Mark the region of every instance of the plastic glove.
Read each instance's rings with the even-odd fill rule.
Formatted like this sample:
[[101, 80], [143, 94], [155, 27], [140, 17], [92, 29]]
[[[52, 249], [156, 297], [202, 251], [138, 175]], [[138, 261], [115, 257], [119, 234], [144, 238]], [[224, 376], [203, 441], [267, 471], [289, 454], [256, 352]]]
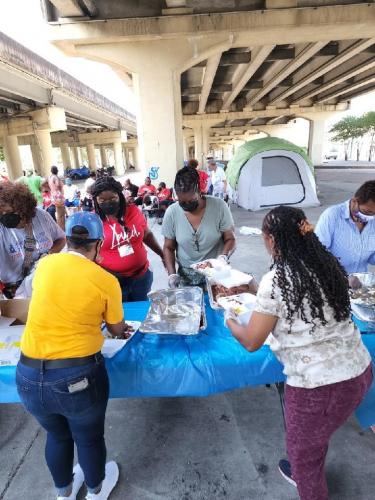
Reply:
[[221, 261], [224, 264], [228, 264], [229, 259], [230, 258], [226, 255], [223, 254], [218, 256], [217, 260]]
[[171, 274], [168, 279], [168, 284], [169, 288], [176, 288], [179, 286], [181, 279], [179, 275], [177, 274]]
[[224, 322], [226, 326], [229, 319], [235, 320], [234, 321], [238, 322], [236, 314], [230, 309], [226, 309], [224, 313]]

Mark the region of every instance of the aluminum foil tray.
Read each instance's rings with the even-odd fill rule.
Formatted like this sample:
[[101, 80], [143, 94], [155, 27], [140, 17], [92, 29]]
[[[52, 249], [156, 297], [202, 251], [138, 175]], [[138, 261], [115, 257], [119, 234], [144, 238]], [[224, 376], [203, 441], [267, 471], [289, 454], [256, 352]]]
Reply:
[[146, 318], [141, 325], [140, 331], [144, 333], [163, 334], [194, 335], [198, 334], [200, 330], [206, 328], [206, 321], [202, 290], [198, 287], [184, 287], [186, 288], [167, 289], [150, 292], [148, 296], [150, 300], [150, 307]]
[[351, 275], [357, 278], [362, 286], [358, 287], [351, 291], [351, 306], [353, 314], [362, 321], [366, 322], [375, 323], [375, 296], [371, 290], [375, 290], [375, 273], [354, 273]]

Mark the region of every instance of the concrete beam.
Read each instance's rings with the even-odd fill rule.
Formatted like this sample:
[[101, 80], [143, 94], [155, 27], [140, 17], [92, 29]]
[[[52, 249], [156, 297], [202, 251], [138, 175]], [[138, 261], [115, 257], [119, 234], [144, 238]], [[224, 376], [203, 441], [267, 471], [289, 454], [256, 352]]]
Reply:
[[207, 59], [207, 64], [204, 75], [202, 90], [200, 97], [199, 103], [198, 114], [204, 113], [208, 98], [209, 94], [210, 94], [213, 82], [221, 57], [221, 53], [219, 53]]
[[265, 3], [265, 8], [268, 9], [278, 9], [293, 8], [298, 6], [298, 1], [296, 0], [266, 0]]
[[224, 110], [228, 110], [231, 104], [254, 74], [264, 61], [273, 49], [275, 45], [266, 45], [259, 48], [255, 51], [253, 51], [253, 57], [250, 63], [243, 69], [242, 74], [238, 77], [237, 81], [233, 82], [233, 90], [224, 98], [222, 109]]
[[32, 135], [37, 130], [45, 130], [49, 131], [62, 130], [66, 130], [67, 126], [66, 125], [65, 113], [63, 109], [52, 106], [35, 111], [27, 113], [28, 117], [11, 118], [0, 123], [0, 136], [9, 135], [21, 136], [24, 135]]
[[331, 40], [373, 36], [375, 15], [375, 4], [349, 4], [349, 5], [310, 7], [294, 9], [274, 9], [221, 13], [198, 14], [166, 17], [117, 19], [102, 21], [92, 21], [88, 23], [82, 23], [58, 25], [52, 27], [55, 43], [67, 51], [74, 52], [74, 47], [80, 44], [95, 43], [108, 43], [141, 40], [158, 40], [162, 37], [168, 38], [187, 37], [194, 34], [205, 35], [217, 35], [221, 33], [246, 33], [251, 44], [257, 43], [262, 40], [266, 43], [278, 40], [279, 44], [294, 43], [306, 41], [307, 34], [310, 41], [322, 39], [322, 32], [326, 37], [327, 41]]
[[354, 82], [350, 85], [343, 88], [339, 90], [334, 91], [327, 95], [317, 99], [317, 103], [323, 103], [340, 96], [351, 93], [364, 86], [375, 83], [375, 74], [370, 76], [362, 79], [362, 80]]
[[204, 115], [183, 115], [183, 125], [189, 127], [193, 128], [198, 126], [199, 122], [211, 123], [213, 127], [215, 123], [219, 123], [228, 120], [246, 119], [254, 121], [260, 118], [295, 115], [299, 116], [307, 113], [316, 114], [314, 113], [344, 111], [349, 109], [349, 104], [345, 102], [342, 102], [337, 104], [321, 105], [317, 104], [313, 106], [304, 106], [294, 105], [287, 108], [274, 108], [259, 110], [248, 110], [223, 113], [207, 113]]
[[361, 64], [345, 72], [321, 85], [315, 89], [313, 89], [303, 94], [292, 102], [299, 102], [305, 99], [308, 99], [316, 95], [321, 94], [333, 87], [340, 84], [345, 82], [361, 73], [369, 70], [375, 67], [375, 59], [372, 59]]
[[252, 106], [266, 95], [301, 66], [306, 62], [314, 55], [319, 52], [326, 42], [318, 42], [309, 44], [297, 55], [297, 57], [288, 64], [275, 76], [268, 81], [264, 86], [262, 90], [255, 94], [247, 103]]
[[370, 39], [360, 40], [354, 43], [337, 56], [321, 66], [316, 70], [299, 81], [294, 85], [277, 96], [270, 101], [270, 104], [283, 100], [290, 95], [295, 93], [299, 90], [323, 75], [340, 65], [344, 63], [356, 55], [375, 43], [375, 37]]
[[228, 66], [240, 64], [248, 64], [251, 60], [251, 53], [249, 50], [248, 52], [228, 53], [223, 53], [220, 62], [219, 66]]
[[295, 55], [295, 49], [294, 47], [292, 48], [279, 48], [281, 49], [276, 48], [267, 56], [266, 61], [272, 61], [285, 60], [294, 59]]
[[58, 11], [61, 15], [61, 17], [66, 17], [70, 18], [77, 17], [81, 17], [86, 15], [79, 4], [78, 0], [50, 0], [50, 1]]

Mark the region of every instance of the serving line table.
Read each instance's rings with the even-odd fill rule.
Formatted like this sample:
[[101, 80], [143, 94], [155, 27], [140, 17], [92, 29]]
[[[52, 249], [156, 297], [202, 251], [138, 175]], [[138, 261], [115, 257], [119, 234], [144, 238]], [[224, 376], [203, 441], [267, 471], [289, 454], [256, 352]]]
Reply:
[[[206, 300], [207, 329], [194, 336], [144, 334], [137, 332], [127, 344], [112, 358], [105, 360], [110, 380], [110, 398], [206, 396], [249, 386], [274, 384], [283, 382], [285, 378], [282, 372], [283, 367], [267, 345], [256, 352], [250, 354], [233, 338], [230, 332], [224, 325], [222, 312], [213, 310]], [[15, 384], [15, 366], [0, 367], [0, 403], [10, 403], [19, 402]], [[375, 424], [375, 383], [357, 413], [357, 417], [363, 428]], [[130, 320], [142, 321], [146, 316], [149, 306], [148, 302], [124, 303], [125, 319]], [[363, 339], [375, 363], [375, 332], [363, 334]]]

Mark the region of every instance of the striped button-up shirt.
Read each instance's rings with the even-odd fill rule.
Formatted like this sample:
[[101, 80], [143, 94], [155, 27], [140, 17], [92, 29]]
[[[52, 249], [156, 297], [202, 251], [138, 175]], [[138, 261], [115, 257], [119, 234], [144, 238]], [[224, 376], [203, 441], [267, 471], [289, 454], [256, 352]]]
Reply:
[[361, 232], [350, 216], [350, 202], [347, 201], [341, 204], [333, 206], [325, 210], [321, 215], [317, 224], [315, 231], [320, 241], [332, 254], [336, 256], [348, 274], [359, 272], [368, 272], [368, 264], [375, 264], [375, 220], [368, 222]]

